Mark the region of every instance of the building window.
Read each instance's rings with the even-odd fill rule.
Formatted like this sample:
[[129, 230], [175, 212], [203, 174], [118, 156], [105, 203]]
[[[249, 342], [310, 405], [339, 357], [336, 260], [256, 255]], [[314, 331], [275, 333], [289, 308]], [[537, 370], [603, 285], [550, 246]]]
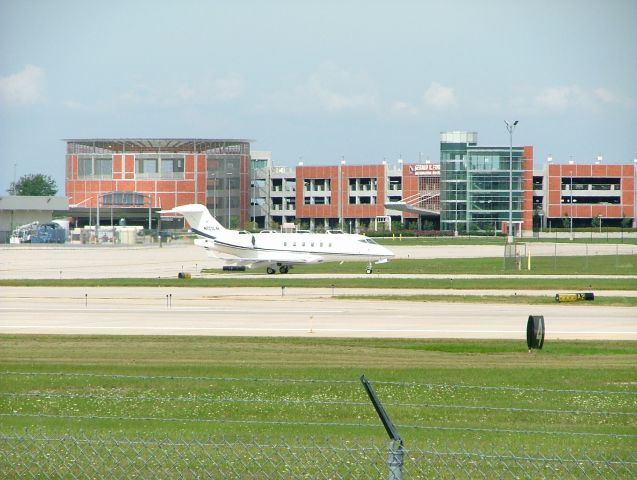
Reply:
[[262, 169], [267, 168], [268, 164], [268, 160], [266, 159], [258, 159], [252, 158], [251, 161], [252, 169]]
[[395, 191], [402, 190], [402, 177], [401, 177], [391, 176], [393, 177], [389, 177], [389, 190], [391, 191]]
[[92, 157], [80, 157], [78, 161], [78, 177], [89, 177], [93, 175], [93, 165], [92, 161], [93, 161]]
[[78, 159], [78, 178], [112, 178], [113, 172], [113, 161], [111, 156], [104, 157], [86, 156], [80, 156]]
[[104, 158], [95, 158], [95, 175], [102, 177], [112, 177], [113, 163], [111, 158], [106, 159]]
[[172, 155], [138, 155], [135, 160], [135, 169], [137, 178], [146, 178], [170, 180], [184, 178], [184, 157]]
[[184, 161], [183, 157], [161, 157], [161, 178], [168, 179], [172, 179], [183, 178], [184, 170]]
[[112, 192], [103, 195], [102, 203], [106, 206], [131, 206], [140, 207], [144, 206], [146, 197], [143, 194], [135, 192]]

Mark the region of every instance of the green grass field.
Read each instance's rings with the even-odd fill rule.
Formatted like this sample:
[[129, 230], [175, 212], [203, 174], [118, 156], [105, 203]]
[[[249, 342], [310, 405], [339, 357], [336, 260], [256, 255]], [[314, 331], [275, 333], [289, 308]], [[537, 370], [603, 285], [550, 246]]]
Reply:
[[[394, 245], [419, 246], [450, 245], [504, 245], [506, 242], [506, 238], [502, 236], [495, 237], [491, 236], [461, 236], [455, 237], [451, 236], [441, 237], [409, 237], [403, 236], [402, 239], [398, 235], [394, 237], [390, 235], [386, 237], [371, 237], [380, 244], [389, 246]], [[551, 238], [545, 237], [543, 238], [529, 238], [517, 239], [517, 243], [562, 243], [571, 244], [575, 243], [602, 244], [628, 244], [637, 245], [637, 238], [631, 237], [620, 238], [606, 237], [599, 237], [573, 238], [575, 239], [553, 237]]]
[[[244, 278], [224, 275], [218, 270], [210, 271], [210, 276], [190, 279], [162, 278], [82, 279], [48, 279], [0, 280], [0, 286], [130, 286], [193, 287], [238, 287], [281, 286], [305, 288], [341, 288], [442, 289], [510, 289], [521, 290], [540, 289], [560, 291], [571, 290], [637, 290], [637, 280], [621, 276], [637, 275], [637, 256], [624, 255], [619, 256], [563, 257], [536, 257], [532, 259], [532, 270], [503, 271], [503, 262], [501, 258], [455, 259], [402, 259], [375, 266], [374, 274], [394, 274], [394, 278], [379, 278], [374, 275], [351, 278], [298, 278], [297, 274], [309, 273], [330, 274], [360, 274], [364, 272], [365, 264], [355, 262], [320, 264], [308, 266], [297, 266], [287, 275], [267, 275], [264, 269], [249, 270], [250, 273], [263, 273], [259, 278]], [[481, 274], [502, 275], [503, 278], [470, 279], [456, 278], [427, 278], [426, 274], [447, 275], [464, 275]], [[533, 278], [539, 275], [563, 275], [559, 278]], [[409, 274], [422, 274], [423, 278], [399, 278]], [[527, 278], [507, 278], [508, 274], [523, 275]], [[564, 275], [579, 275], [583, 278], [564, 277]], [[602, 275], [615, 276], [615, 278], [603, 278]]]
[[433, 442], [441, 445], [483, 448], [487, 445], [523, 451], [526, 447], [551, 453], [570, 450], [593, 455], [627, 454], [637, 449], [637, 342], [569, 342], [547, 341], [543, 350], [527, 353], [524, 341], [386, 340], [263, 338], [22, 336], [0, 335], [0, 432], [26, 428], [55, 432], [108, 432], [158, 434], [220, 435], [226, 433], [273, 438], [331, 438], [339, 442], [360, 441], [386, 442], [385, 434], [358, 380], [362, 373], [369, 378], [408, 446]]
[[150, 279], [145, 278], [99, 279], [66, 279], [0, 280], [0, 286], [94, 287], [255, 287], [318, 288], [328, 289], [332, 287], [339, 289], [359, 288], [378, 289], [393, 289], [397, 291], [404, 289], [508, 289], [523, 291], [528, 290], [551, 290], [555, 292], [613, 290], [635, 290], [635, 279], [586, 277], [582, 278], [512, 278], [491, 279], [441, 278], [436, 279], [418, 278], [376, 278], [372, 276], [360, 278], [300, 278], [293, 275], [278, 275], [262, 277], [256, 278], [226, 278], [222, 275], [212, 278], [177, 279], [173, 278]]
[[[417, 302], [442, 302], [475, 303], [518, 304], [537, 305], [553, 305], [557, 303], [553, 295], [542, 296], [520, 295], [438, 295], [429, 294], [402, 295], [398, 292], [394, 295], [381, 295], [377, 294], [363, 295], [348, 295], [336, 296], [340, 298], [367, 300], [408, 301]], [[597, 296], [594, 301], [582, 302], [578, 304], [592, 307], [601, 306], [611, 306], [632, 307], [637, 306], [637, 297], [614, 296], [602, 297]], [[561, 305], [567, 305], [565, 302]]]
[[[374, 265], [374, 273], [399, 274], [472, 274], [510, 275], [592, 275], [637, 275], [637, 255], [602, 255], [598, 256], [539, 256], [531, 258], [531, 270], [526, 269], [528, 263], [522, 262], [523, 270], [504, 270], [504, 263], [502, 258], [463, 258], [441, 259], [394, 259], [384, 264]], [[328, 263], [294, 267], [292, 273], [363, 273], [366, 264], [361, 262], [346, 262], [341, 264], [335, 263]]]

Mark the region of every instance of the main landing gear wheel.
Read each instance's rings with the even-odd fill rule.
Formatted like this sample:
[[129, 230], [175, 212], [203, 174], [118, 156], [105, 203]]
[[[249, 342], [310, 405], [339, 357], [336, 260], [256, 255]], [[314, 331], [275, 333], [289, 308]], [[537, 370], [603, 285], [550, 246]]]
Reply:
[[275, 273], [275, 269], [271, 267], [267, 267], [266, 270], [267, 274], [273, 274]]
[[282, 274], [287, 274], [289, 270], [288, 267], [289, 266], [282, 265], [284, 266], [280, 266], [279, 271]]

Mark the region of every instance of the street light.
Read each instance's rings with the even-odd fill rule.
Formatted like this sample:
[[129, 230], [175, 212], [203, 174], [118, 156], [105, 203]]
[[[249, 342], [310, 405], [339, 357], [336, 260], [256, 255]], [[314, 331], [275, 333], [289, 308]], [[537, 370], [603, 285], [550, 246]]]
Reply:
[[510, 140], [509, 157], [509, 206], [508, 229], [508, 235], [507, 239], [508, 243], [511, 243], [513, 239], [512, 234], [512, 196], [513, 185], [512, 180], [512, 170], [513, 166], [512, 155], [512, 141], [513, 131], [519, 122], [516, 120], [511, 124], [505, 120], [504, 122], [509, 133]]
[[227, 201], [228, 215], [227, 228], [229, 229], [231, 228], [230, 223], [231, 217], [230, 196], [230, 177], [232, 174], [232, 172], [227, 172], [228, 177], [227, 180]]
[[634, 195], [633, 212], [633, 228], [637, 228], [637, 157], [636, 155], [633, 161], [634, 162], [633, 173], [634, 177], [633, 186]]
[[[573, 238], [573, 167], [571, 166], [570, 173], [570, 239], [572, 242]], [[571, 165], [575, 162], [571, 159], [570, 161], [569, 159], [569, 165]]]
[[216, 218], [217, 218], [217, 174], [216, 172], [212, 174], [212, 216]]
[[340, 164], [338, 168], [338, 193], [339, 219], [339, 228], [343, 231], [345, 231], [344, 216], [345, 204], [344, 206], [343, 192], [346, 191], [343, 178], [345, 173], [344, 169], [346, 162], [343, 155]]

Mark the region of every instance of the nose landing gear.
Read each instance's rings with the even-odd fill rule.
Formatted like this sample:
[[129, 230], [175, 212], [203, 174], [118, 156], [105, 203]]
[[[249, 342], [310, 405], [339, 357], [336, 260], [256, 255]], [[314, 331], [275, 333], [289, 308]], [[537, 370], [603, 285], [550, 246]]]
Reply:
[[370, 262], [369, 262], [366, 268], [366, 273], [369, 274], [373, 273], [372, 263]]

